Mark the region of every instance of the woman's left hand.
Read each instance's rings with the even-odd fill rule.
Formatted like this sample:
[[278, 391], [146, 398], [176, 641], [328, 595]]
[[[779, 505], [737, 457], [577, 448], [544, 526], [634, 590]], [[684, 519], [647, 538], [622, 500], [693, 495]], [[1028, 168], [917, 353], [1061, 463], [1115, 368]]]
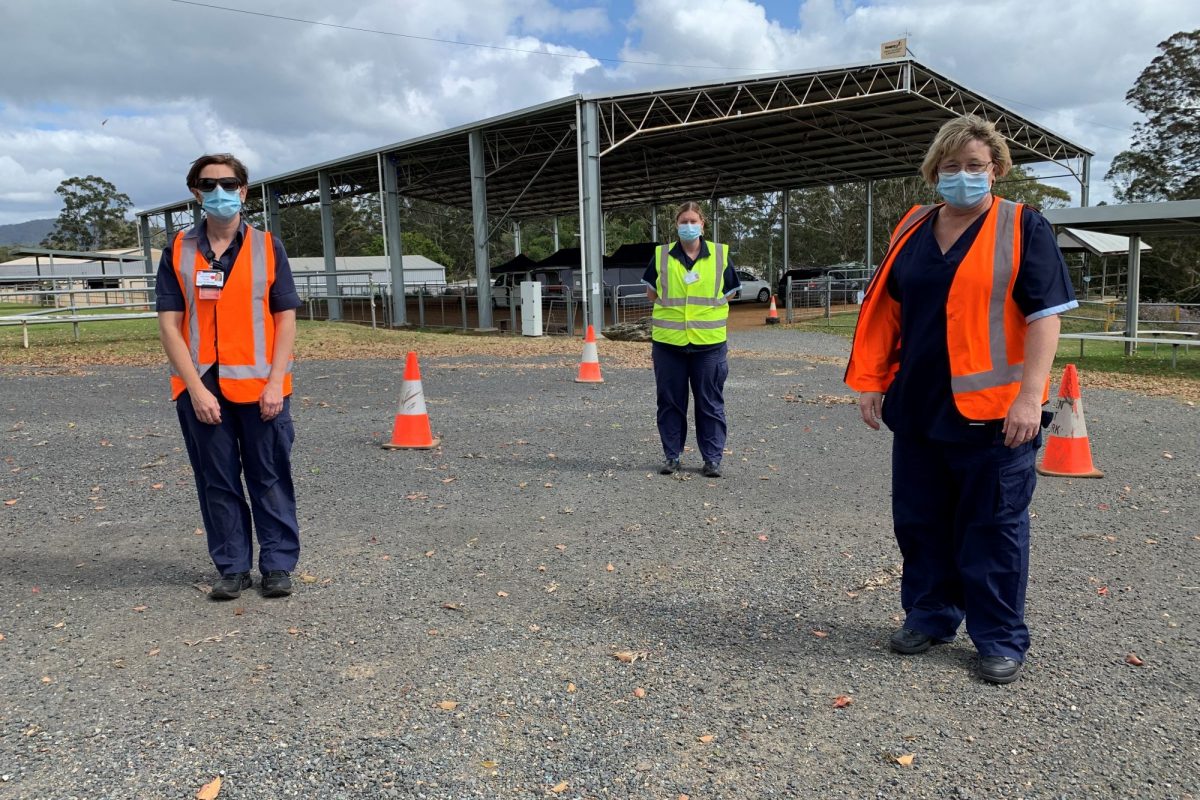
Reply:
[[1004, 444], [1009, 447], [1013, 448], [1033, 440], [1041, 429], [1041, 405], [1037, 398], [1030, 397], [1023, 395], [1018, 395], [1011, 406], [1004, 422], [1002, 430], [1005, 435]]

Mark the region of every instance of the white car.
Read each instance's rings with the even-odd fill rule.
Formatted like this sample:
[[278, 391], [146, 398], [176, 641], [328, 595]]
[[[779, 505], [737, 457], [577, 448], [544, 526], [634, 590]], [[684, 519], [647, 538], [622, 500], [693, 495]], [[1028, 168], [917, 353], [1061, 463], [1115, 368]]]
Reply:
[[770, 284], [753, 273], [741, 269], [735, 270], [741, 283], [741, 287], [736, 295], [731, 298], [731, 302], [752, 302], [765, 303], [769, 302], [771, 294]]

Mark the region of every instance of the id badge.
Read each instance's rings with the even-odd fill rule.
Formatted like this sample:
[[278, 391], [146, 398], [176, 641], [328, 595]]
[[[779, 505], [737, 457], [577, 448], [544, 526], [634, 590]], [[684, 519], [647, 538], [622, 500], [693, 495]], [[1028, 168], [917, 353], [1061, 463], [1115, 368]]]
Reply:
[[208, 300], [219, 299], [224, 281], [224, 272], [220, 270], [196, 270], [195, 284], [198, 291], [199, 299]]
[[699, 281], [700, 277], [695, 271], [691, 270], [685, 272], [683, 280], [685, 284], [691, 284], [695, 283]]

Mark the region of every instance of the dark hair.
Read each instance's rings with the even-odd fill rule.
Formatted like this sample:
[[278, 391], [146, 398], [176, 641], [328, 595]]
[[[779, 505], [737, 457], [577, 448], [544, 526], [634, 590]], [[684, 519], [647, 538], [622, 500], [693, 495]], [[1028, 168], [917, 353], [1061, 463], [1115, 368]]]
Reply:
[[244, 164], [236, 157], [228, 153], [221, 153], [217, 154], [206, 154], [195, 160], [192, 164], [187, 175], [187, 187], [190, 189], [194, 188], [201, 171], [207, 166], [215, 164], [227, 165], [233, 169], [235, 176], [243, 186], [248, 185], [248, 171]]

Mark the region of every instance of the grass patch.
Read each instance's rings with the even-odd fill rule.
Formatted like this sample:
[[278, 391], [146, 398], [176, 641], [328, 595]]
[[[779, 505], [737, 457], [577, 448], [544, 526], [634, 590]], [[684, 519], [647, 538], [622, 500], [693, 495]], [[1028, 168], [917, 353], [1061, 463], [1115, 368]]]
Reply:
[[[1125, 356], [1123, 342], [1086, 341], [1083, 348], [1084, 356], [1080, 357], [1080, 342], [1075, 340], [1060, 340], [1054, 364], [1053, 375], [1056, 383], [1062, 367], [1073, 362], [1093, 386], [1126, 389], [1147, 394], [1176, 396], [1191, 402], [1200, 401], [1200, 341], [1193, 347], [1179, 349], [1175, 368], [1171, 364], [1171, 347], [1167, 345], [1140, 344], [1134, 356]], [[821, 317], [791, 324], [788, 328], [834, 334], [851, 339], [858, 319], [858, 310], [834, 314], [828, 319]], [[1085, 307], [1071, 311], [1071, 317], [1063, 320], [1063, 332], [1095, 332], [1103, 330], [1105, 312], [1098, 308]], [[1156, 323], [1146, 323], [1145, 328]]]

